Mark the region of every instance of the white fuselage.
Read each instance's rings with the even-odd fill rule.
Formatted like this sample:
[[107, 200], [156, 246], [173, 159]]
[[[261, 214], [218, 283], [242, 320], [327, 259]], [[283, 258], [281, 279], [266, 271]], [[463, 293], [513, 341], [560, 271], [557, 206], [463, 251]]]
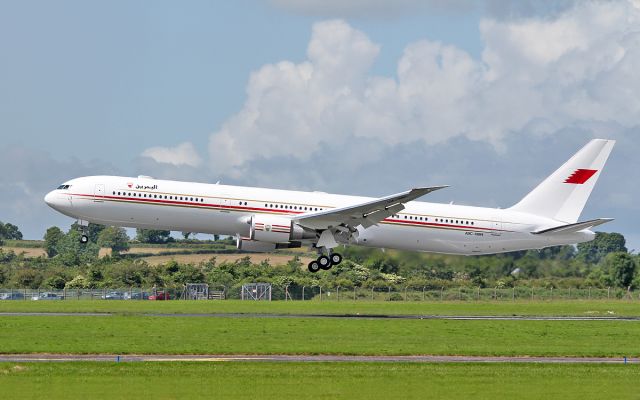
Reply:
[[[46, 203], [63, 214], [82, 221], [114, 226], [218, 234], [245, 237], [249, 234], [251, 216], [259, 214], [268, 214], [286, 217], [360, 203], [371, 199], [363, 197], [330, 194], [319, 192], [307, 192], [171, 181], [139, 177], [92, 176], [74, 179], [65, 183], [68, 187], [50, 192], [45, 198]], [[560, 225], [564, 222], [525, 213], [499, 209], [429, 203], [413, 201], [406, 203], [404, 210], [367, 229], [359, 228], [359, 234], [352, 244], [374, 247], [464, 255], [496, 253], [584, 242], [593, 239], [594, 234], [587, 230], [564, 235], [544, 236], [536, 235], [531, 232]]]

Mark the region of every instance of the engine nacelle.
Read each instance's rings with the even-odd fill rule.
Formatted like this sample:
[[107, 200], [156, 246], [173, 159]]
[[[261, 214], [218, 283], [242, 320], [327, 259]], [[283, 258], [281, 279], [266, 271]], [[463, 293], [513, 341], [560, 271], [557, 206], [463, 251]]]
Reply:
[[274, 243], [262, 242], [249, 239], [246, 239], [238, 237], [237, 242], [237, 249], [250, 252], [268, 252], [272, 251], [276, 249], [276, 244]]
[[296, 224], [289, 218], [278, 216], [257, 214], [252, 217], [250, 223], [250, 239], [256, 241], [272, 243], [287, 243], [296, 240], [316, 238], [315, 232], [304, 228]]
[[246, 238], [237, 237], [237, 248], [240, 250], [250, 252], [270, 252], [277, 249], [297, 248], [301, 247], [301, 242], [293, 241], [295, 242], [281, 243], [272, 243], [253, 240]]

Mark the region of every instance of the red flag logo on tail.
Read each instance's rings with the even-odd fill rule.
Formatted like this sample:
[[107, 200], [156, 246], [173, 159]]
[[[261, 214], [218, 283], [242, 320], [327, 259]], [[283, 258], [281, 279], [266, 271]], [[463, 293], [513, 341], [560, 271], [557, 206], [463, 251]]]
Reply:
[[587, 182], [598, 170], [584, 169], [578, 169], [572, 173], [564, 182], [570, 184], [583, 184]]

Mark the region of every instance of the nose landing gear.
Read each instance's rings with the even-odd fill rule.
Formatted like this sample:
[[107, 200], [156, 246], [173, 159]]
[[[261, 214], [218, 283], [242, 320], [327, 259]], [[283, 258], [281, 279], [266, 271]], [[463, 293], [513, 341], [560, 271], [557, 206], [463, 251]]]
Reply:
[[88, 234], [88, 222], [83, 220], [77, 220], [77, 227], [81, 234], [80, 241], [81, 244], [85, 244], [88, 243], [89, 239]]
[[338, 265], [342, 262], [343, 258], [340, 254], [329, 251], [329, 255], [320, 255], [316, 260], [312, 261], [308, 264], [308, 270], [313, 273], [317, 273], [320, 269], [325, 270], [330, 270], [334, 265]]

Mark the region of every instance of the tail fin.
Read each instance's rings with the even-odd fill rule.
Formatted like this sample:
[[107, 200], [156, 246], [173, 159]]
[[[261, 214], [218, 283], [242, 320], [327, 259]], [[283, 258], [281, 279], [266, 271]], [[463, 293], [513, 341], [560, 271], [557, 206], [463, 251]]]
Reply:
[[609, 155], [615, 143], [615, 140], [593, 139], [562, 166], [540, 184], [536, 188], [510, 209], [514, 211], [524, 212], [542, 216], [569, 223], [576, 223], [591, 193]]

